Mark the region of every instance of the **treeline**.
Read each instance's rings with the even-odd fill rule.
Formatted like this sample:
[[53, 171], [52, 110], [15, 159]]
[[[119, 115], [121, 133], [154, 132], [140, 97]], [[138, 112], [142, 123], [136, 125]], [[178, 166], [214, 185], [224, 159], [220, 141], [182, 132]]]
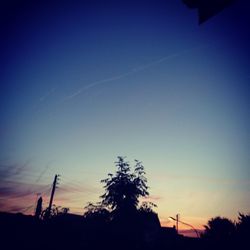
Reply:
[[99, 210], [90, 215], [80, 216], [67, 213], [59, 213], [48, 219], [43, 220], [30, 216], [19, 214], [0, 213], [0, 227], [1, 249], [16, 250], [26, 250], [33, 249], [40, 250], [44, 249], [63, 250], [93, 249], [112, 250], [118, 249], [141, 250], [157, 250], [202, 249], [206, 250], [223, 249], [248, 249], [250, 238], [250, 215], [239, 214], [239, 220], [235, 223], [223, 217], [217, 217], [208, 221], [205, 231], [201, 238], [190, 238], [179, 235], [172, 231], [167, 233], [157, 222], [158, 218], [156, 214], [149, 212], [138, 212], [136, 220], [130, 219], [125, 224], [120, 221], [115, 221], [109, 220], [107, 214], [100, 213]]
[[214, 247], [226, 248], [226, 247], [231, 249], [236, 248], [240, 246], [245, 246], [243, 247], [249, 246], [250, 238], [250, 214], [239, 213], [237, 221], [233, 221], [227, 218], [218, 216], [213, 218], [208, 221], [207, 225], [203, 226], [205, 227], [204, 233], [201, 236], [202, 238], [209, 246]]
[[238, 222], [233, 222], [226, 218], [220, 217], [216, 217], [209, 220], [203, 233], [200, 238], [188, 238], [177, 234], [175, 228], [161, 228], [158, 216], [154, 211], [155, 204], [148, 202], [140, 203], [139, 199], [149, 195], [147, 181], [144, 168], [141, 162], [136, 160], [134, 166], [131, 168], [129, 163], [122, 157], [118, 157], [116, 164], [117, 169], [114, 174], [109, 173], [107, 178], [101, 181], [104, 186], [104, 192], [100, 197], [100, 201], [94, 204], [90, 203], [85, 207], [85, 211], [82, 216], [70, 214], [68, 208], [61, 208], [54, 206], [50, 208], [42, 209], [42, 199], [38, 199], [38, 204], [35, 216], [25, 216], [21, 214], [14, 214], [0, 213], [1, 231], [0, 233], [2, 245], [9, 246], [4, 249], [39, 249], [57, 249], [62, 250], [71, 249], [76, 250], [80, 249], [125, 250], [136, 250], [197, 249], [239, 249], [239, 247], [248, 246], [250, 237], [250, 215], [247, 215], [239, 213]]

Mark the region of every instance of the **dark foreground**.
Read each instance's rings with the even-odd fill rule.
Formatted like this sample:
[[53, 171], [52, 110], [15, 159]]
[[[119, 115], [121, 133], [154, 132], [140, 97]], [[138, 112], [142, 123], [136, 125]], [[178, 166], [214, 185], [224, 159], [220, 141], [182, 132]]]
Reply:
[[175, 230], [166, 230], [166, 228], [160, 228], [146, 231], [135, 226], [130, 228], [119, 225], [109, 225], [85, 221], [83, 217], [75, 215], [69, 214], [46, 221], [42, 221], [37, 219], [32, 216], [27, 216], [19, 214], [0, 213], [0, 239], [1, 249], [11, 250], [16, 249], [20, 250], [23, 249], [27, 250], [32, 249], [42, 250], [49, 249], [71, 249], [75, 250], [82, 249], [100, 249], [104, 250], [123, 249], [135, 250], [148, 249], [193, 249], [244, 249], [248, 249], [248, 242], [237, 239], [230, 239], [226, 241], [212, 241], [204, 239], [184, 237], [176, 234]]

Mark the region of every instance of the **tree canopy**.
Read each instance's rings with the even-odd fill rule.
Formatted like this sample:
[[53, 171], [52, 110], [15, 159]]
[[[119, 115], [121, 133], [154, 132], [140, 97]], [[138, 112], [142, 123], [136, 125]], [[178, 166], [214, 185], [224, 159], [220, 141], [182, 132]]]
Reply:
[[232, 221], [227, 218], [221, 217], [217, 216], [219, 217], [217, 217], [210, 219], [205, 227], [205, 231], [204, 232], [203, 237], [206, 238], [214, 240], [225, 240], [230, 238], [234, 235], [235, 231], [235, 225]]
[[103, 226], [105, 226], [105, 232], [109, 237], [113, 239], [114, 245], [123, 242], [123, 246], [119, 245], [119, 248], [124, 247], [127, 249], [133, 246], [139, 247], [144, 241], [145, 234], [151, 233], [153, 238], [156, 237], [156, 233], [152, 232], [152, 224], [154, 230], [157, 231], [160, 227], [159, 219], [156, 213], [153, 212], [153, 209], [156, 205], [150, 202], [140, 202], [140, 199], [149, 195], [147, 181], [145, 174], [144, 168], [141, 162], [137, 160], [134, 161], [135, 165], [131, 167], [124, 157], [119, 156], [115, 163], [116, 167], [114, 174], [110, 173], [106, 179], [101, 180], [105, 192], [100, 197], [101, 201], [95, 204], [90, 203], [85, 208], [86, 210], [84, 214], [85, 221], [90, 223], [95, 236], [97, 231], [103, 230]]
[[102, 204], [111, 209], [117, 211], [128, 211], [135, 210], [139, 203], [139, 198], [147, 196], [149, 194], [147, 190], [148, 190], [147, 181], [145, 174], [144, 168], [141, 162], [135, 159], [135, 165], [132, 170], [128, 162], [126, 162], [124, 158], [119, 156], [117, 163], [116, 161], [117, 170], [114, 175], [109, 173], [107, 178], [101, 181], [104, 185], [105, 193], [100, 197], [102, 200]]
[[104, 213], [109, 212], [112, 218], [117, 218], [121, 216], [127, 216], [130, 214], [143, 211], [152, 213], [153, 212], [152, 208], [156, 206], [155, 204], [151, 203], [143, 202], [141, 206], [139, 206], [139, 198], [145, 197], [149, 195], [148, 189], [147, 180], [145, 176], [145, 171], [141, 161], [135, 160], [133, 168], [125, 159], [125, 157], [118, 156], [118, 158], [115, 164], [117, 169], [114, 174], [109, 173], [107, 178], [100, 181], [104, 184], [104, 193], [100, 197], [102, 200], [95, 205], [91, 203], [86, 208], [85, 217], [89, 217], [93, 213], [101, 215]]

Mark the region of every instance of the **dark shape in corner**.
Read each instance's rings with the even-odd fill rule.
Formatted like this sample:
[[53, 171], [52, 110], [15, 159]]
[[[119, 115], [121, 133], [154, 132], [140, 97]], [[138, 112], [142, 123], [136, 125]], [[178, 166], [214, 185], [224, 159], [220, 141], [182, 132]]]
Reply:
[[210, 18], [217, 14], [225, 8], [235, 1], [236, 0], [182, 0], [189, 8], [193, 8], [198, 9], [199, 23], [200, 24], [204, 23], [206, 21]]

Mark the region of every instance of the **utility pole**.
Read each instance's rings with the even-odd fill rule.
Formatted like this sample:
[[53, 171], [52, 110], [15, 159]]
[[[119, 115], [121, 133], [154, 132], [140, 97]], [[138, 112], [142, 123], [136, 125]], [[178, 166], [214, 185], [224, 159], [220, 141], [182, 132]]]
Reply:
[[180, 214], [177, 214], [175, 219], [174, 217], [169, 217], [170, 220], [176, 221], [176, 230], [178, 235], [178, 223], [180, 223], [187, 226], [191, 227], [196, 234], [198, 239], [199, 237], [200, 239], [200, 236], [197, 230], [190, 224], [184, 222], [180, 220]]
[[50, 217], [52, 205], [54, 196], [55, 190], [57, 186], [56, 186], [58, 183], [59, 175], [55, 175], [53, 183], [53, 185], [51, 193], [49, 205], [47, 214], [47, 218], [48, 218]]

